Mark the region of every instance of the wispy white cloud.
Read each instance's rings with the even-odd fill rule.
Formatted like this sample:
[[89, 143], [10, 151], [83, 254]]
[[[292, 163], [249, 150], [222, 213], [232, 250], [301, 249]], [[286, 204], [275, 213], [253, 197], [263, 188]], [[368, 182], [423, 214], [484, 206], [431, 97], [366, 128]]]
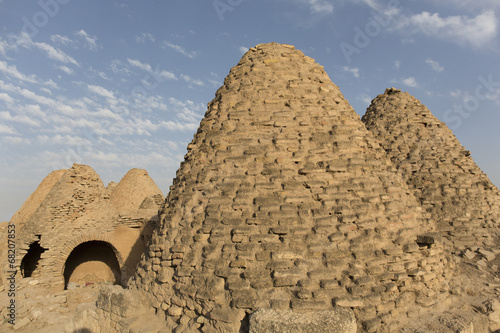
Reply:
[[17, 134], [17, 131], [12, 126], [8, 125], [7, 125], [0, 123], [0, 134], [8, 134], [13, 135]]
[[43, 83], [43, 84], [51, 88], [55, 89], [59, 89], [58, 85], [51, 79], [48, 80]]
[[39, 90], [47, 94], [52, 95], [52, 91], [51, 90], [47, 88], [42, 87], [38, 89], [41, 89]]
[[99, 108], [99, 110], [95, 112], [92, 113], [93, 116], [98, 117], [106, 118], [116, 120], [116, 121], [119, 120], [123, 119], [119, 114], [115, 113], [109, 109], [105, 108]]
[[394, 69], [399, 70], [399, 69], [401, 65], [401, 61], [397, 60], [395, 61], [394, 62]]
[[500, 88], [498, 89], [496, 89], [491, 92], [486, 94], [486, 99], [487, 99], [494, 102], [498, 105], [500, 105]]
[[[75, 59], [64, 52], [60, 49], [56, 48], [49, 44], [41, 42], [34, 42], [27, 33], [21, 33], [17, 35], [10, 35], [11, 43], [5, 43], [4, 48], [10, 50], [16, 50], [21, 47], [23, 48], [30, 49], [34, 47], [46, 53], [47, 56], [51, 59], [59, 62], [73, 64], [79, 67], [79, 63]], [[62, 38], [56, 37], [55, 39], [59, 40]]]
[[97, 39], [99, 39], [95, 36], [91, 36], [86, 32], [82, 29], [83, 30], [79, 30], [75, 35], [82, 38], [84, 42], [85, 47], [86, 47], [89, 49], [94, 51], [98, 49], [99, 47], [97, 43]]
[[112, 80], [106, 75], [107, 74], [101, 71], [99, 71], [98, 74], [102, 79], [110, 81], [108, 80]]
[[58, 107], [57, 103], [51, 99], [39, 95], [30, 90], [18, 87], [0, 80], [0, 89], [6, 92], [14, 93], [40, 104], [49, 106], [50, 107]]
[[247, 47], [242, 46], [238, 47], [238, 49], [239, 50], [241, 54], [243, 54], [247, 52], [248, 52], [249, 48]]
[[343, 71], [352, 73], [354, 77], [359, 78], [360, 76], [360, 69], [356, 67], [352, 68], [348, 66], [344, 66], [342, 67]]
[[143, 63], [138, 60], [134, 59], [127, 59], [128, 63], [133, 66], [148, 72], [152, 72], [153, 71], [151, 65], [147, 64], [148, 63]]
[[33, 83], [37, 83], [36, 75], [32, 75], [28, 76], [18, 71], [17, 67], [14, 65], [8, 65], [7, 62], [3, 61], [0, 60], [0, 72], [2, 72], [7, 75], [18, 80]]
[[134, 36], [136, 42], [139, 43], [144, 44], [146, 41], [155, 42], [156, 38], [150, 33], [142, 33], [142, 34]]
[[142, 63], [141, 61], [134, 59], [127, 59], [128, 63], [132, 66], [136, 67], [145, 71], [149, 73], [155, 74], [162, 78], [170, 80], [177, 80], [177, 77], [172, 73], [168, 71], [164, 70], [157, 69], [153, 70], [152, 66], [150, 64], [146, 63]]
[[113, 59], [109, 67], [110, 70], [115, 74], [121, 74], [130, 75], [131, 73], [131, 71], [119, 60], [117, 59]]
[[70, 68], [66, 66], [62, 65], [57, 67], [59, 68], [59, 69], [69, 75], [73, 73], [73, 70]]
[[[170, 99], [167, 104], [161, 96], [154, 95], [140, 96], [138, 100], [127, 101], [118, 97], [116, 93], [101, 86], [95, 85], [85, 85], [90, 96], [76, 99], [70, 99], [62, 97], [48, 97], [39, 95], [34, 92], [0, 80], [0, 90], [5, 92], [0, 97], [9, 101], [17, 94], [24, 99], [24, 103], [16, 103], [15, 109], [19, 110], [20, 114], [6, 111], [0, 115], [0, 119], [11, 122], [23, 123], [29, 127], [35, 127], [43, 122], [43, 129], [46, 133], [69, 134], [78, 131], [89, 131], [99, 136], [150, 135], [160, 130], [179, 131], [194, 131], [198, 126], [199, 120], [202, 116], [204, 104]], [[167, 121], [155, 119], [157, 117], [147, 117], [147, 113], [159, 110], [172, 112], [178, 121], [171, 120]], [[4, 125], [1, 133], [13, 135], [17, 133], [13, 127]], [[104, 97], [107, 102], [107, 106], [103, 104], [99, 97]]]
[[104, 97], [112, 100], [116, 100], [115, 99], [114, 93], [108, 90], [103, 87], [95, 85], [88, 85], [87, 87], [89, 91], [93, 93]]
[[369, 106], [372, 100], [372, 98], [368, 95], [364, 93], [358, 96], [357, 95], [357, 100], [361, 101], [365, 106]]
[[[454, 90], [449, 92], [450, 96], [458, 100], [462, 103], [466, 105], [468, 103], [472, 100], [478, 100], [477, 92], [465, 91], [458, 90]], [[488, 100], [500, 105], [500, 88], [491, 86], [484, 95], [484, 99]]]
[[168, 48], [172, 49], [181, 54], [191, 59], [192, 59], [198, 56], [199, 54], [198, 52], [194, 51], [189, 52], [185, 50], [185, 48], [179, 45], [176, 45], [169, 42], [164, 41], [161, 47], [164, 48], [168, 47]]
[[40, 126], [40, 122], [27, 116], [23, 115], [11, 115], [9, 111], [1, 111], [0, 114], [0, 119], [7, 122], [15, 122], [25, 124], [25, 125], [37, 127]]
[[194, 84], [199, 86], [203, 86], [204, 84], [204, 82], [198, 79], [194, 79], [187, 75], [181, 74], [181, 77], [185, 82]]
[[401, 82], [405, 85], [411, 87], [418, 87], [418, 84], [415, 78], [416, 77], [409, 77], [407, 78], [403, 78]]
[[469, 45], [475, 47], [480, 47], [485, 45], [492, 41], [497, 35], [498, 18], [493, 10], [487, 10], [475, 17], [463, 16], [454, 16], [442, 17], [437, 13], [424, 12], [409, 17], [401, 16], [395, 28], [392, 29], [395, 31], [403, 31], [415, 34], [418, 33], [431, 37], [440, 39], [449, 40], [461, 45]]
[[455, 91], [450, 91], [450, 96], [452, 96], [454, 98], [460, 98], [464, 95], [463, 94], [461, 90], [453, 90]]
[[79, 136], [71, 135], [65, 135], [57, 134], [52, 136], [42, 135], [37, 135], [37, 141], [43, 144], [48, 144], [67, 145], [74, 146], [89, 145], [93, 144], [87, 139]]
[[70, 63], [79, 66], [79, 63], [73, 58], [62, 51], [51, 46], [51, 45], [44, 43], [38, 42], [34, 42], [33, 45], [37, 47], [39, 49], [45, 52], [50, 59], [64, 63]]
[[53, 43], [61, 45], [71, 45], [75, 43], [74, 41], [70, 39], [66, 36], [56, 34], [50, 36], [50, 39]]
[[98, 151], [94, 151], [90, 152], [87, 158], [97, 161], [106, 163], [115, 162], [120, 163], [121, 161], [120, 157], [117, 153], [111, 152], [104, 152], [100, 150]]
[[442, 66], [436, 61], [430, 58], [429, 58], [427, 59], [426, 59], [425, 63], [429, 65], [432, 69], [433, 70], [437, 72], [442, 72], [444, 69], [444, 67]]
[[22, 105], [18, 106], [18, 109], [25, 114], [29, 115], [33, 117], [37, 117], [41, 119], [43, 119], [47, 116], [45, 112], [42, 111], [40, 105], [36, 104], [25, 104], [27, 105]]
[[169, 102], [174, 110], [174, 111], [178, 118], [191, 123], [197, 124], [201, 119], [205, 110], [204, 104], [200, 103], [196, 103], [190, 100], [183, 101], [170, 97]]
[[31, 140], [29, 140], [29, 139], [17, 136], [5, 136], [1, 141], [7, 144], [11, 144], [16, 145], [20, 144], [27, 145], [31, 144]]
[[193, 131], [197, 129], [198, 127], [198, 123], [183, 123], [171, 121], [162, 121], [160, 124], [162, 128], [169, 130], [182, 131]]
[[155, 73], [161, 76], [160, 77], [170, 80], [177, 80], [177, 77], [172, 73], [168, 71], [164, 70], [160, 70]]
[[14, 103], [14, 99], [6, 93], [0, 93], [0, 101], [2, 101], [8, 104], [12, 104]]
[[155, 110], [166, 111], [170, 110], [166, 103], [163, 97], [158, 95], [148, 94], [143, 95], [139, 94], [135, 95], [133, 99], [134, 105], [140, 107], [141, 111], [145, 113], [149, 113]]
[[95, 69], [91, 66], [89, 66], [84, 74], [93, 80], [97, 77], [101, 78], [107, 81], [110, 81], [111, 79], [105, 72]]

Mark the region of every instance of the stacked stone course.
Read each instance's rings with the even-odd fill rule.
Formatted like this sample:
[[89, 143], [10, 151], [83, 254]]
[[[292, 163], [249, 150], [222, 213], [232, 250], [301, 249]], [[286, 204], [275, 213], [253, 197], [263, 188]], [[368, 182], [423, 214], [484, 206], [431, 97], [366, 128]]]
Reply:
[[259, 45], [251, 49], [231, 71], [211, 103], [172, 185], [161, 215], [161, 224], [138, 268], [134, 283], [137, 289], [146, 291], [157, 311], [166, 315], [168, 328], [180, 331], [237, 331], [247, 324], [248, 315], [257, 309], [270, 309], [278, 311], [311, 312], [342, 307], [353, 309], [364, 330], [371, 332], [391, 331], [406, 321], [418, 317], [433, 305], [447, 300], [448, 292], [446, 274], [449, 264], [439, 236], [423, 235], [434, 230], [434, 222], [429, 220], [385, 153], [319, 64], [291, 46], [272, 43]]

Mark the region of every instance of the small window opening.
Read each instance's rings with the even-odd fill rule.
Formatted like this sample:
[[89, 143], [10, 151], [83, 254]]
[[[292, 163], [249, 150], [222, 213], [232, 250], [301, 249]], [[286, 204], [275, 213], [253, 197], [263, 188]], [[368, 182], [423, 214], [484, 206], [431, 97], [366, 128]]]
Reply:
[[27, 254], [23, 258], [21, 262], [21, 273], [24, 278], [31, 277], [38, 267], [39, 266], [39, 262], [41, 258], [41, 254], [48, 250], [42, 247], [41, 247], [39, 242], [41, 237], [38, 235], [39, 240], [34, 242], [30, 244]]

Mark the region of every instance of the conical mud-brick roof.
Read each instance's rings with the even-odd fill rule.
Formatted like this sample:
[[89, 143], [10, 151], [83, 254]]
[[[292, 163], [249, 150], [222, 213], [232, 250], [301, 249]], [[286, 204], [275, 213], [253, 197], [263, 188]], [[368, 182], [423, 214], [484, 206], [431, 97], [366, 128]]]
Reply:
[[166, 312], [168, 326], [188, 330], [235, 332], [245, 323], [245, 315], [259, 309], [290, 310], [298, 312], [325, 310], [335, 307], [352, 307], [367, 331], [391, 330], [394, 313], [414, 315], [447, 297], [447, 285], [443, 277], [444, 261], [439, 243], [422, 236], [417, 246], [417, 235], [432, 228], [432, 223], [423, 219], [417, 201], [382, 149], [320, 65], [290, 45], [260, 44], [250, 49], [230, 72], [211, 103], [172, 185], [161, 216], [163, 225], [153, 237], [145, 258], [139, 266], [134, 284], [149, 293], [157, 310]]
[[18, 228], [22, 227], [29, 219], [35, 212], [45, 199], [48, 194], [49, 194], [53, 187], [60, 179], [67, 170], [57, 170], [52, 172], [47, 176], [44, 179], [37, 188], [28, 198], [23, 204], [21, 208], [17, 211], [11, 219], [10, 222], [17, 225]]
[[392, 88], [373, 100], [362, 120], [380, 141], [390, 157], [423, 205], [424, 209], [432, 214], [432, 219], [436, 221], [439, 231], [448, 232], [450, 239], [458, 250], [462, 250], [466, 247], [476, 248], [484, 244], [488, 247], [495, 246], [494, 243], [499, 235], [500, 211], [500, 193], [475, 163], [466, 149], [460, 143], [449, 128], [439, 120], [416, 98], [405, 92]]
[[57, 171], [50, 174], [42, 183], [43, 184], [50, 182], [50, 190], [46, 193], [35, 211], [25, 223], [24, 228], [21, 229], [21, 235], [25, 234], [40, 234], [47, 230], [54, 230], [60, 228], [67, 228], [67, 224], [72, 222], [91, 211], [93, 206], [97, 206], [97, 202], [101, 200], [106, 190], [102, 181], [97, 173], [90, 166], [78, 164], [73, 164], [72, 168]]
[[126, 175], [121, 179], [119, 183], [114, 186], [112, 185], [110, 188], [112, 192], [110, 197], [111, 201], [118, 211], [119, 213], [134, 212], [140, 208], [145, 198], [158, 196], [163, 200], [163, 196], [160, 190], [146, 170], [134, 168], [128, 171]]

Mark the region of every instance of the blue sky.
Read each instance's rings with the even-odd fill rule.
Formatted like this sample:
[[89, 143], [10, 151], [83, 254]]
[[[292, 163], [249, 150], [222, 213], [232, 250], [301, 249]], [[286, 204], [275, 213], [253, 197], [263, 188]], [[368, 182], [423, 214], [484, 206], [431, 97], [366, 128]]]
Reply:
[[292, 44], [322, 65], [359, 115], [363, 115], [371, 99], [393, 86], [409, 92], [418, 98], [439, 118], [447, 123], [478, 164], [496, 185], [500, 185], [500, 157], [498, 153], [500, 114], [500, 50], [499, 35], [500, 2], [496, 0], [399, 1], [395, 0], [271, 0], [101, 1], [51, 0], [29, 1], [0, 0], [0, 220], [7, 221], [48, 173], [56, 169], [69, 168], [73, 162], [88, 164], [98, 172], [105, 183], [119, 180], [130, 168], [146, 168], [165, 195], [209, 102], [231, 68], [248, 48], [260, 43], [273, 42]]

